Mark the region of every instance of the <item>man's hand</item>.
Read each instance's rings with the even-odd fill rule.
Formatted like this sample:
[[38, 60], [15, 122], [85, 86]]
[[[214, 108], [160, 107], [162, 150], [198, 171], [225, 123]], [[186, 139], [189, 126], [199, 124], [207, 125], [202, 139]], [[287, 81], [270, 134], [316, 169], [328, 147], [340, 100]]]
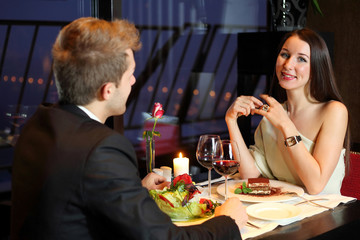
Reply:
[[151, 172], [144, 177], [142, 181], [142, 186], [148, 189], [149, 190], [158, 189], [162, 190], [165, 186], [169, 188], [170, 182], [167, 182], [165, 177], [159, 175], [152, 172]]
[[235, 221], [239, 228], [240, 229], [245, 226], [245, 225], [248, 220], [248, 216], [244, 207], [238, 198], [234, 197], [228, 199], [225, 203], [215, 209], [215, 216], [224, 215], [228, 216], [235, 220]]

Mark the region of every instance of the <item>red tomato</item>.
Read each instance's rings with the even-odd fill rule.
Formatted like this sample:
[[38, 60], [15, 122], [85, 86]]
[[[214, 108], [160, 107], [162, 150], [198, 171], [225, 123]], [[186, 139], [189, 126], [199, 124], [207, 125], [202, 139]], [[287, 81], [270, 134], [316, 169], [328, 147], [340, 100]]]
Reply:
[[160, 199], [166, 202], [172, 207], [174, 208], [174, 206], [168, 199], [163, 196], [163, 195], [160, 194], [158, 195]]
[[206, 204], [207, 205], [207, 209], [209, 209], [209, 210], [213, 208], [213, 204], [212, 203], [209, 199], [201, 198], [199, 202], [201, 204]]

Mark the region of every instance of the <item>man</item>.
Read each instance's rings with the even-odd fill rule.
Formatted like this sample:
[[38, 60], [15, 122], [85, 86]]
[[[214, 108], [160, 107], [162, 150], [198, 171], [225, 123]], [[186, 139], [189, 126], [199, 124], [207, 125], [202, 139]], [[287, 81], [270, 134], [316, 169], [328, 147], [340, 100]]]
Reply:
[[175, 226], [167, 215], [161, 212], [148, 193], [148, 189], [163, 188], [166, 179], [153, 173], [146, 176], [142, 181], [139, 177], [135, 152], [129, 141], [123, 136], [103, 124], [108, 117], [123, 114], [126, 109], [126, 102], [132, 87], [136, 80], [134, 76], [135, 64], [133, 52], [139, 50], [141, 46], [139, 35], [134, 25], [124, 21], [109, 22], [92, 18], [81, 18], [73, 22], [61, 30], [53, 47], [54, 72], [59, 95], [59, 105], [41, 105], [37, 111], [25, 126], [16, 146], [13, 169], [12, 229], [11, 234], [12, 239], [197, 239], [241, 239], [239, 230], [247, 220], [247, 215], [239, 200], [231, 199], [216, 210], [216, 217], [198, 226], [183, 228]]

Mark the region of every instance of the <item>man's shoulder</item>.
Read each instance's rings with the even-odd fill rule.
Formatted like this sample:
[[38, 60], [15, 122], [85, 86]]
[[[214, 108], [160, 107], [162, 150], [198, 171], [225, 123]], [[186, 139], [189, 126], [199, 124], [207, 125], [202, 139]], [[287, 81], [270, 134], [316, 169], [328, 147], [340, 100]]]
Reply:
[[[84, 148], [95, 148], [99, 146], [113, 146], [119, 148], [132, 148], [132, 145], [128, 139], [124, 136], [110, 127], [92, 119], [75, 105], [55, 105], [47, 106], [41, 105], [40, 110], [42, 115], [37, 118], [47, 122], [43, 124], [48, 124], [50, 129], [56, 133], [56, 136], [66, 139], [71, 140], [71, 145], [75, 147]], [[65, 144], [67, 142], [61, 142]]]

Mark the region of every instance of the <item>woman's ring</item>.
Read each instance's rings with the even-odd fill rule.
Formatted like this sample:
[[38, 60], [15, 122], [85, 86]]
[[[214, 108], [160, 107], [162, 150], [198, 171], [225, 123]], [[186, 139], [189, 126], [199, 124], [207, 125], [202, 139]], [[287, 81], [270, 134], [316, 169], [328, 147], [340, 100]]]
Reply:
[[266, 104], [264, 104], [260, 109], [266, 112], [268, 112], [268, 111], [270, 108], [270, 106]]

